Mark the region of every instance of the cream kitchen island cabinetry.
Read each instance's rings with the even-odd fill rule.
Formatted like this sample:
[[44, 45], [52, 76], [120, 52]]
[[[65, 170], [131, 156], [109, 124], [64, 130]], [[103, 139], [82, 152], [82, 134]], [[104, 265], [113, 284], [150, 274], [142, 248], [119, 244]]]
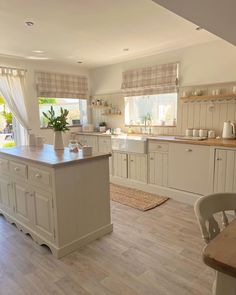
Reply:
[[47, 245], [56, 257], [61, 257], [71, 252], [95, 239], [100, 237], [112, 231], [112, 226], [110, 216], [109, 179], [109, 158], [110, 154], [95, 154], [89, 157], [85, 157], [80, 153], [70, 153], [67, 148], [63, 151], [54, 151], [53, 147], [49, 145], [45, 145], [43, 149], [28, 147], [20, 147], [16, 148], [0, 149], [0, 211], [6, 218], [10, 222], [16, 224], [19, 229], [26, 233], [29, 233], [37, 243]]

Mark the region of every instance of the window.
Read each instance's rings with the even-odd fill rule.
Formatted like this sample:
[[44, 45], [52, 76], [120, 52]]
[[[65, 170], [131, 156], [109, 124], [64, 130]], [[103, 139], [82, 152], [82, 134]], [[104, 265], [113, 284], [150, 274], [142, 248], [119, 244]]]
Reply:
[[176, 126], [177, 108], [177, 94], [175, 91], [174, 93], [170, 93], [151, 95], [135, 96], [125, 97], [125, 125], [144, 125], [146, 124], [152, 126]]
[[15, 142], [13, 138], [13, 116], [11, 112], [6, 105], [4, 100], [1, 96], [0, 99], [0, 147], [10, 147], [15, 146]]
[[55, 111], [57, 115], [61, 114], [60, 113], [60, 109], [61, 107], [68, 110], [69, 112], [68, 117], [68, 121], [70, 126], [74, 126], [87, 123], [87, 100], [85, 99], [63, 98], [50, 98], [40, 97], [39, 100], [39, 109], [40, 123], [40, 127], [43, 128], [47, 127], [47, 119], [43, 116], [43, 112], [47, 113], [52, 105]]

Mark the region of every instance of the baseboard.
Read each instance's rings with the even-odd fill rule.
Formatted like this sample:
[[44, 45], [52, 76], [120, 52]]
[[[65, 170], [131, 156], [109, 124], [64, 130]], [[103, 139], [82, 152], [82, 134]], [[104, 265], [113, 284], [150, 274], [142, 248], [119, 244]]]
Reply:
[[113, 224], [109, 224], [98, 229], [70, 243], [65, 245], [62, 247], [58, 247], [54, 244], [42, 237], [37, 233], [33, 230], [26, 226], [4, 211], [0, 209], [0, 214], [2, 214], [9, 223], [14, 224], [15, 224], [17, 228], [25, 234], [30, 234], [32, 238], [36, 243], [40, 245], [44, 245], [48, 246], [52, 253], [56, 258], [60, 258], [66, 255], [91, 242], [113, 231]]
[[171, 188], [159, 186], [154, 185], [140, 182], [125, 178], [115, 177], [117, 176], [111, 176], [110, 179], [111, 183], [128, 187], [145, 191], [146, 192], [157, 194], [168, 197], [175, 200], [188, 204], [193, 205], [198, 198], [202, 196], [195, 194], [188, 192], [177, 190]]
[[57, 258], [60, 258], [68, 254], [89, 243], [113, 231], [113, 224], [109, 224], [107, 225], [102, 227], [97, 230], [86, 235], [60, 248], [58, 248], [56, 255]]

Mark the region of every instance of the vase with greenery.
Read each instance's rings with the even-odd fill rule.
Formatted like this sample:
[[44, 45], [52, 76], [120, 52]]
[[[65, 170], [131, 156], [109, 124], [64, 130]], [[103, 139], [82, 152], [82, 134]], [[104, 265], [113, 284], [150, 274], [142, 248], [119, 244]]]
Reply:
[[66, 109], [61, 108], [60, 111], [60, 115], [57, 116], [52, 106], [51, 105], [50, 111], [49, 109], [48, 113], [43, 112], [44, 117], [48, 120], [48, 124], [47, 127], [53, 129], [54, 131], [54, 148], [55, 150], [59, 150], [64, 149], [63, 139], [62, 134], [62, 133], [70, 129], [66, 126], [70, 124], [67, 121], [67, 117], [69, 113], [70, 112]]

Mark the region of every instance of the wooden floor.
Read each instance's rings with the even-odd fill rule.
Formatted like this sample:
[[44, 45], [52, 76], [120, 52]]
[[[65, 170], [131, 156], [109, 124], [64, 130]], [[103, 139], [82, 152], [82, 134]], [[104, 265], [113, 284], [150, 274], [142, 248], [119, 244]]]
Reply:
[[36, 245], [31, 239], [20, 232], [12, 225], [8, 224], [3, 217], [0, 217], [0, 295], [41, 295], [54, 294], [63, 295], [88, 294], [103, 295], [107, 294], [144, 295], [210, 295], [213, 278], [213, 271], [204, 265], [201, 260], [201, 252], [203, 245], [195, 219], [192, 207], [170, 200], [161, 206], [147, 212], [143, 212], [112, 202], [112, 214], [114, 226], [114, 232], [101, 239], [96, 241], [85, 247], [60, 260], [55, 259], [47, 249]]

